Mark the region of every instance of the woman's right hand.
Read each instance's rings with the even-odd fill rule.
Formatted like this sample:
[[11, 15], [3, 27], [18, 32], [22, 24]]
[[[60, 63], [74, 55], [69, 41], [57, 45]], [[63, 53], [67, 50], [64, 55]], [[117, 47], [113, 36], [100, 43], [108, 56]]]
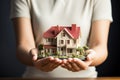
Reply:
[[61, 60], [57, 58], [49, 57], [40, 59], [36, 58], [38, 57], [37, 53], [38, 55], [38, 51], [35, 47], [34, 49], [31, 49], [30, 52], [30, 56], [32, 57], [32, 61], [34, 66], [35, 67], [40, 70], [46, 72], [52, 71], [56, 68], [62, 64], [62, 60]]

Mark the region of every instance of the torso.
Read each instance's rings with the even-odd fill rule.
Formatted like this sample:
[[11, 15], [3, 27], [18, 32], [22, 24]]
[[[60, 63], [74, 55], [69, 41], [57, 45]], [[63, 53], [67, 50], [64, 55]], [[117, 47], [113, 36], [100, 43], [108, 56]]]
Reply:
[[89, 34], [91, 23], [92, 14], [93, 6], [93, 1], [95, 0], [43, 0], [45, 1], [41, 0], [31, 0], [31, 9], [33, 13], [31, 13], [32, 17], [33, 25], [35, 36], [36, 44], [39, 44], [42, 37], [41, 37], [45, 31], [49, 29], [51, 26], [58, 25], [63, 25], [70, 26], [72, 24], [77, 24], [75, 25], [80, 26], [81, 32], [81, 41], [80, 45], [82, 46], [86, 45], [88, 36], [89, 36]]
[[[44, 32], [50, 28], [52, 26], [57, 25], [61, 25], [70, 26], [72, 24], [77, 24], [75, 25], [80, 26], [81, 32], [82, 37], [81, 38], [80, 45], [82, 46], [86, 45], [88, 36], [89, 36], [90, 27], [91, 23], [93, 2], [95, 0], [31, 0], [30, 4], [31, 6], [30, 8], [32, 13], [31, 13], [33, 25], [35, 36], [36, 44], [39, 44], [42, 38]], [[44, 77], [44, 76], [51, 77], [96, 77], [97, 73], [95, 70], [95, 67], [91, 67], [87, 70], [82, 71], [74, 73], [64, 69], [60, 67], [51, 72], [47, 73], [39, 71], [34, 68], [29, 67], [26, 72], [25, 75], [29, 75], [30, 76], [30, 72], [35, 73], [31, 75], [37, 74], [36, 75]]]

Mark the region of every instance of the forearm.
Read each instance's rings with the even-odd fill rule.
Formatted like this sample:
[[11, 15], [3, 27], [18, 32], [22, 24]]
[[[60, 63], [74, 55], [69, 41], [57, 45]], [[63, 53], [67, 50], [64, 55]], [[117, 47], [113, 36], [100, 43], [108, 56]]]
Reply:
[[94, 59], [92, 64], [90, 64], [95, 66], [99, 65], [105, 61], [107, 57], [108, 53], [107, 47], [108, 35], [109, 31], [110, 21], [108, 20], [102, 20], [100, 21], [94, 21], [92, 24], [91, 32], [90, 37], [88, 44], [91, 49], [95, 50], [96, 54], [96, 55]]
[[106, 60], [108, 55], [107, 46], [106, 45], [102, 45], [98, 44], [96, 45], [92, 45], [91, 44], [90, 49], [93, 49], [96, 53], [96, 54], [91, 65], [89, 66], [97, 66], [101, 64]]
[[30, 50], [36, 47], [33, 46], [29, 47], [31, 46], [20, 45], [16, 47], [16, 54], [17, 58], [21, 63], [29, 66], [33, 66], [32, 59], [32, 57], [30, 55]]
[[35, 48], [35, 44], [33, 32], [30, 19], [28, 18], [14, 18], [13, 21], [15, 33], [16, 41], [16, 53], [18, 60], [22, 63], [26, 65], [32, 66], [33, 64], [32, 63], [32, 59], [29, 53], [31, 52], [29, 51], [33, 48]]

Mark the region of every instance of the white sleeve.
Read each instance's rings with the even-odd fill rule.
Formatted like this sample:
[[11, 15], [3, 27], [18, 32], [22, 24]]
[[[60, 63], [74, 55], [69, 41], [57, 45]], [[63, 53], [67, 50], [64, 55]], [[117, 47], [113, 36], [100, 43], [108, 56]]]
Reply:
[[95, 0], [94, 4], [93, 8], [94, 6], [93, 12], [92, 21], [97, 20], [108, 20], [113, 21], [112, 16], [112, 11], [111, 4], [111, 0]]
[[30, 18], [30, 7], [27, 0], [11, 0], [10, 9], [10, 17], [11, 19], [17, 17], [26, 17]]

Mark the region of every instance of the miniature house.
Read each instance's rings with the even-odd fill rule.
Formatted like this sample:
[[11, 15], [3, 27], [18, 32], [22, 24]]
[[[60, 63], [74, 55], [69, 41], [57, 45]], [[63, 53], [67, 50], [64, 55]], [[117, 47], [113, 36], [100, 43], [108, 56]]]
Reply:
[[44, 52], [52, 54], [56, 54], [58, 51], [60, 54], [61, 55], [70, 55], [72, 53], [76, 53], [76, 47], [77, 49], [80, 44], [80, 27], [77, 27], [76, 24], [72, 24], [71, 26], [62, 26], [56, 25], [58, 26], [53, 26], [49, 29], [43, 34], [43, 44]]

